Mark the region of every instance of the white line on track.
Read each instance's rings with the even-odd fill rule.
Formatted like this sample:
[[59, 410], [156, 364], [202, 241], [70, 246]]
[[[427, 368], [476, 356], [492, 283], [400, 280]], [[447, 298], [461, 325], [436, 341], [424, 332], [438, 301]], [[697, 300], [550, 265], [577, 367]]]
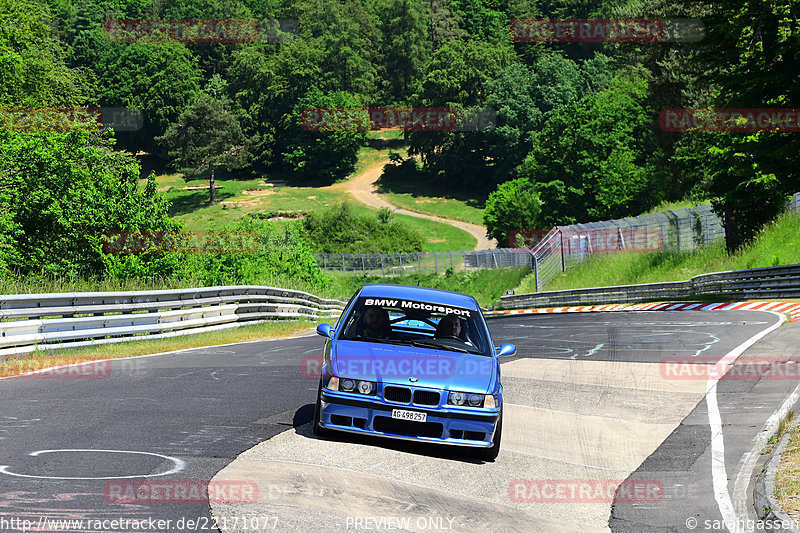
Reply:
[[756, 334], [727, 354], [717, 362], [711, 375], [716, 377], [709, 377], [706, 390], [706, 401], [708, 408], [709, 425], [711, 430], [711, 442], [712, 476], [714, 495], [726, 526], [732, 523], [733, 529], [727, 528], [733, 533], [744, 533], [740, 526], [736, 512], [728, 488], [728, 483], [724, 452], [724, 441], [721, 417], [716, 397], [717, 383], [728, 365], [732, 363], [756, 342], [782, 325], [786, 319], [785, 315], [772, 311], [767, 311], [777, 316], [779, 321], [768, 328]]

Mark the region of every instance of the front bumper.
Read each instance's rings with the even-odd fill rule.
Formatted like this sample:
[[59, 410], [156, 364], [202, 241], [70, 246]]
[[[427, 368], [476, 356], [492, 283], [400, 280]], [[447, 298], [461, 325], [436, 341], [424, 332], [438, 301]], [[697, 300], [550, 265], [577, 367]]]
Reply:
[[[472, 412], [461, 409], [427, 409], [416, 406], [390, 403], [374, 397], [366, 398], [357, 398], [350, 394], [341, 394], [323, 389], [321, 395], [320, 424], [325, 428], [333, 430], [374, 435], [396, 439], [475, 447], [491, 447], [495, 429], [499, 416], [499, 410], [476, 410]], [[427, 413], [427, 421], [423, 423], [396, 420], [391, 418], [392, 409], [401, 409]]]

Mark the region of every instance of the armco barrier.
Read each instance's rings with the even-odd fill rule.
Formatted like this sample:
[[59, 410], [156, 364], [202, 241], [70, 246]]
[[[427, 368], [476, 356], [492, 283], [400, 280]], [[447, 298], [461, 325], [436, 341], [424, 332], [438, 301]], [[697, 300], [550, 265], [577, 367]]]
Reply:
[[704, 274], [696, 276], [687, 281], [604, 287], [542, 292], [501, 297], [500, 308], [505, 309], [519, 309], [532, 307], [613, 303], [632, 303], [701, 296], [719, 296], [739, 300], [744, 299], [783, 298], [800, 297], [800, 264]]
[[264, 286], [228, 286], [203, 288], [124, 292], [33, 294], [0, 296], [0, 357], [37, 350], [136, 340], [196, 333], [281, 319], [306, 317], [310, 318], [335, 317], [342, 311], [345, 302], [321, 298], [305, 292]]

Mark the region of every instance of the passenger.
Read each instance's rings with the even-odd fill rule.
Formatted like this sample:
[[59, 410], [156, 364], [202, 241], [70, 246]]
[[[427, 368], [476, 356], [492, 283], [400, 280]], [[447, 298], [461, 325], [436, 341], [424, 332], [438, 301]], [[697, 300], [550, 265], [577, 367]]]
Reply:
[[462, 328], [461, 325], [461, 321], [457, 316], [450, 314], [442, 318], [439, 322], [437, 326], [434, 338], [460, 338]]

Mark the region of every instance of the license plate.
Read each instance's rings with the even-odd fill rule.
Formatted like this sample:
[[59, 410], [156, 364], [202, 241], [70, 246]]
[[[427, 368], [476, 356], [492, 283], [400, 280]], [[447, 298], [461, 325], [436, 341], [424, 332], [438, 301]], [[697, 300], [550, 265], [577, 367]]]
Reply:
[[397, 409], [392, 409], [392, 418], [395, 419], [406, 420], [420, 422], [426, 422], [427, 417], [427, 413], [424, 413], [412, 411]]

